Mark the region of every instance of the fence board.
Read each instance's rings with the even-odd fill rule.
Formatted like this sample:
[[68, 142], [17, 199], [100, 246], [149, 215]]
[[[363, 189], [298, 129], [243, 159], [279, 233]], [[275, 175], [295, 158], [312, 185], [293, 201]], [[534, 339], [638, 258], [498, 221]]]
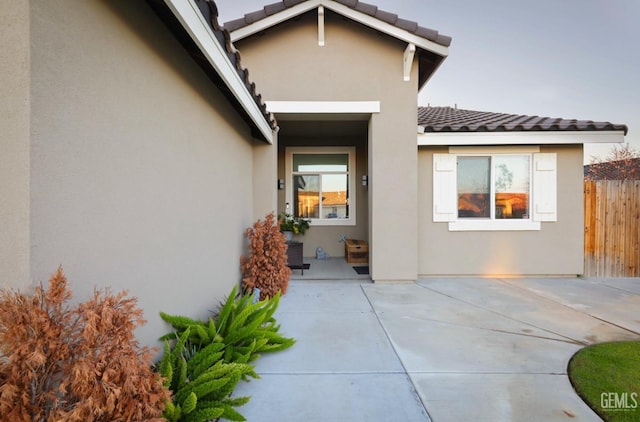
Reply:
[[585, 261], [584, 266], [585, 276], [594, 277], [640, 277], [640, 181], [601, 181], [584, 181], [584, 217], [585, 224], [584, 251]]

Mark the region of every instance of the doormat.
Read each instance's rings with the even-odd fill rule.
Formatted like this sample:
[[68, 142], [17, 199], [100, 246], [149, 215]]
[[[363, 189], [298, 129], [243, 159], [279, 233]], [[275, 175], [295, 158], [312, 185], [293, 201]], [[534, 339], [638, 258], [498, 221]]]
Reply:
[[360, 275], [368, 275], [369, 273], [369, 266], [354, 266], [353, 269]]
[[[308, 263], [304, 263], [303, 265], [303, 269], [306, 270], [308, 270], [310, 268], [310, 264]], [[300, 269], [300, 266], [292, 265], [288, 265], [289, 268], [294, 269]]]

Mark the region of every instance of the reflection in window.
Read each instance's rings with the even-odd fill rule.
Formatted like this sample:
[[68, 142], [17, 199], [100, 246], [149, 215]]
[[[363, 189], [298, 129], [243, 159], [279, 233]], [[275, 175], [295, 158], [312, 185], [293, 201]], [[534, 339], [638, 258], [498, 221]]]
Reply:
[[458, 218], [490, 218], [490, 157], [458, 157], [458, 164], [457, 186], [458, 196]]
[[458, 218], [511, 219], [529, 219], [531, 159], [529, 155], [494, 155], [492, 156], [458, 156], [457, 164]]
[[293, 158], [293, 197], [294, 215], [299, 217], [317, 219], [349, 219], [349, 154], [311, 154], [294, 153]]
[[529, 219], [529, 213], [530, 170], [530, 156], [493, 156], [494, 166], [495, 190], [495, 219]]

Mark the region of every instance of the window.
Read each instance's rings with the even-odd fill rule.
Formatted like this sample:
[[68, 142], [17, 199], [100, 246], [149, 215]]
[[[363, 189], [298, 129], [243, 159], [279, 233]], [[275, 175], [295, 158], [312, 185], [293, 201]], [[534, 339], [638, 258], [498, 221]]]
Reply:
[[288, 183], [286, 183], [287, 211], [296, 216], [311, 219], [313, 224], [326, 225], [355, 225], [355, 195], [353, 191], [355, 168], [355, 148], [287, 148], [287, 154], [286, 167]]
[[434, 221], [449, 222], [450, 231], [467, 230], [540, 230], [542, 221], [556, 221], [556, 154], [537, 153], [538, 148], [515, 148], [451, 148], [451, 154], [434, 154]]
[[492, 156], [457, 156], [457, 204], [458, 218], [513, 219], [529, 220], [530, 198], [530, 191], [531, 155], [494, 155]]

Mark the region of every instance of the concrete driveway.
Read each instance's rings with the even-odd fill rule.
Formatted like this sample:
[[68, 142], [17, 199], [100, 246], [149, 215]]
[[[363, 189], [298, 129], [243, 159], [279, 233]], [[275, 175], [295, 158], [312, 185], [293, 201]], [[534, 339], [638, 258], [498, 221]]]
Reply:
[[263, 356], [256, 364], [262, 379], [239, 385], [235, 395], [251, 395], [251, 402], [238, 410], [250, 421], [436, 421], [600, 421], [574, 392], [566, 374], [568, 361], [574, 353], [586, 345], [606, 341], [640, 339], [640, 279], [593, 280], [573, 279], [456, 279], [423, 279], [415, 284], [380, 285], [357, 282], [307, 282], [291, 285], [276, 314], [282, 333], [297, 338], [297, 344], [287, 351]]

